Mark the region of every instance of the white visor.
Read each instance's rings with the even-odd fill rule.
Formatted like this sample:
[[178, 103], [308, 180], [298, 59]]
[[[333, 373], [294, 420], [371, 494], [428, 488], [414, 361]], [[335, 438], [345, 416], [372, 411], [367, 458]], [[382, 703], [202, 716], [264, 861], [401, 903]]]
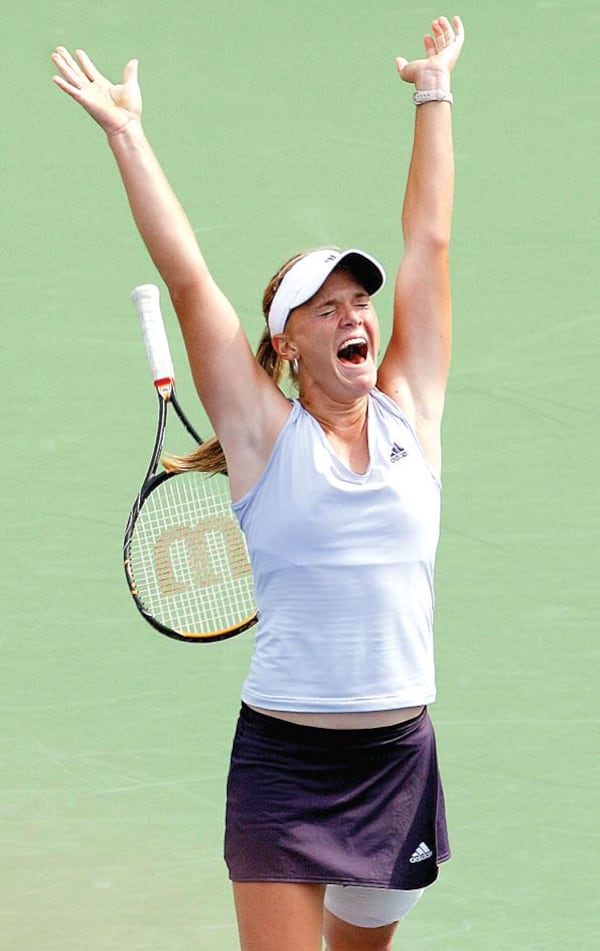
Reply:
[[324, 248], [309, 252], [297, 261], [289, 270], [281, 282], [275, 294], [269, 311], [268, 322], [271, 336], [282, 333], [290, 313], [295, 308], [305, 303], [316, 294], [334, 269], [343, 261], [370, 296], [383, 287], [386, 277], [384, 269], [373, 257], [358, 249], [341, 250], [330, 248]]

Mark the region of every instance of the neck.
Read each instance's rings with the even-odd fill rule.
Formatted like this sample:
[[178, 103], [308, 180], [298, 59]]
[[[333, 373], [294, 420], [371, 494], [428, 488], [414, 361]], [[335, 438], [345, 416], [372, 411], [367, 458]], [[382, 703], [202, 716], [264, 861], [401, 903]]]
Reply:
[[362, 396], [351, 403], [342, 405], [329, 402], [325, 406], [320, 402], [318, 406], [312, 405], [311, 401], [301, 396], [300, 400], [303, 406], [319, 424], [332, 448], [348, 469], [358, 474], [363, 474], [368, 470], [370, 459], [369, 452], [367, 420], [368, 396]]
[[361, 396], [349, 403], [339, 403], [328, 398], [316, 400], [305, 394], [300, 394], [300, 401], [302, 405], [316, 420], [327, 433], [335, 433], [342, 437], [351, 438], [362, 433], [365, 429], [367, 417], [368, 395]]

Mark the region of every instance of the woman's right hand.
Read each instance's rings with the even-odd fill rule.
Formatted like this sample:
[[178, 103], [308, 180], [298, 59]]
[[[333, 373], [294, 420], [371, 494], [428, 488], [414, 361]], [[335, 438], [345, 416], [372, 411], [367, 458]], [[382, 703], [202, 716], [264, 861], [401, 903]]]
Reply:
[[142, 111], [142, 98], [137, 76], [138, 68], [138, 60], [132, 60], [125, 66], [123, 84], [113, 84], [102, 75], [84, 51], [76, 50], [76, 60], [65, 47], [57, 47], [50, 57], [61, 75], [52, 77], [55, 84], [82, 106], [103, 129], [109, 137], [120, 133], [132, 122], [139, 122]]

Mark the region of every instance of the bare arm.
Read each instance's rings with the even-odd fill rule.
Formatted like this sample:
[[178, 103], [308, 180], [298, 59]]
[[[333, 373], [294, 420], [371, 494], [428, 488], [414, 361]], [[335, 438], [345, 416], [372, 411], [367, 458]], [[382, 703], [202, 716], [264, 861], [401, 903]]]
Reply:
[[250, 470], [267, 456], [279, 426], [288, 411], [287, 401], [256, 362], [234, 309], [211, 276], [186, 215], [171, 188], [144, 134], [141, 122], [142, 102], [137, 76], [137, 61], [133, 60], [125, 67], [123, 84], [114, 85], [102, 75], [83, 51], [77, 51], [76, 59], [60, 46], [51, 57], [61, 74], [54, 77], [54, 82], [85, 109], [104, 130], [118, 166], [137, 228], [157, 268], [168, 287], [181, 326], [198, 392], [228, 457], [235, 451], [242, 453], [241, 465]]
[[[414, 141], [402, 214], [404, 253], [396, 279], [392, 336], [380, 369], [379, 386], [400, 404], [415, 426], [424, 449], [437, 471], [440, 467], [440, 429], [451, 350], [451, 309], [449, 267], [448, 263], [454, 183], [454, 166], [450, 103], [434, 101], [416, 107]], [[418, 90], [450, 90], [450, 74], [458, 58], [464, 38], [462, 22], [455, 16], [453, 29], [448, 20], [441, 18], [432, 23], [432, 34], [425, 37], [426, 59], [408, 62], [401, 57], [396, 61], [402, 79], [415, 85]]]

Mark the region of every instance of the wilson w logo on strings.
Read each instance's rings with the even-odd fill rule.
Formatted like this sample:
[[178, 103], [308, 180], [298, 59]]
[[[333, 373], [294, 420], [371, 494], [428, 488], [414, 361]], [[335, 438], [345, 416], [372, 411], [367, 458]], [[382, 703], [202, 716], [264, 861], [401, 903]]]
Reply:
[[153, 546], [154, 566], [158, 585], [162, 596], [171, 597], [194, 588], [205, 588], [236, 579], [242, 579], [251, 574], [244, 541], [233, 519], [224, 515], [216, 515], [205, 519], [195, 526], [174, 525], [161, 532], [155, 540]]

